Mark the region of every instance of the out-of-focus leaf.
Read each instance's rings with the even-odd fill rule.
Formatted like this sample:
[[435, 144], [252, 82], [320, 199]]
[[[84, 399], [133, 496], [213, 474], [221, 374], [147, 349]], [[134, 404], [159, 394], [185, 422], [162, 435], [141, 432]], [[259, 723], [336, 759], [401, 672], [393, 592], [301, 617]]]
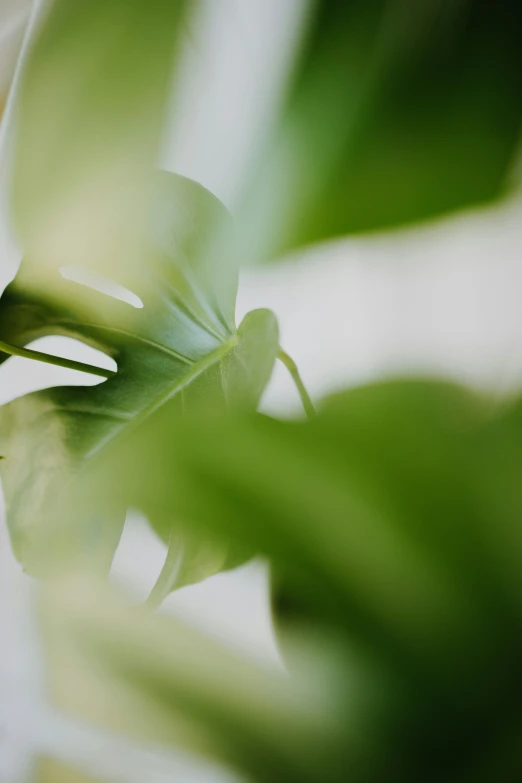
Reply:
[[[419, 779], [425, 758], [432, 758], [432, 779], [468, 779], [473, 779], [482, 764], [493, 765], [503, 737], [515, 737], [520, 726], [522, 593], [520, 570], [522, 494], [522, 408], [518, 404], [496, 412], [489, 401], [452, 385], [414, 381], [387, 383], [345, 393], [330, 401], [312, 422], [279, 422], [258, 416], [233, 419], [185, 421], [172, 439], [167, 436], [169, 412], [165, 407], [140, 441], [140, 455], [151, 468], [152, 481], [141, 481], [139, 468], [134, 467], [130, 439], [121, 480], [142, 507], [158, 518], [165, 507], [212, 534], [229, 538], [269, 556], [289, 614], [346, 637], [348, 644], [364, 651], [392, 681], [404, 682], [411, 710], [398, 738], [393, 763], [401, 773], [389, 779]], [[522, 759], [518, 753], [513, 763], [520, 774]], [[158, 452], [156, 430], [165, 433]], [[400, 729], [391, 723], [385, 731]]]
[[[157, 177], [157, 190], [147, 239], [141, 246], [144, 264], [138, 269], [131, 266], [117, 281], [141, 299], [141, 309], [61, 276], [57, 263], [45, 276], [35, 273], [39, 263], [29, 256], [0, 300], [0, 340], [20, 347], [39, 337], [54, 334], [78, 338], [114, 357], [119, 372], [97, 387], [57, 387], [21, 397], [0, 410], [0, 452], [5, 458], [1, 467], [9, 527], [15, 552], [29, 571], [44, 571], [48, 522], [55, 526], [65, 517], [70, 538], [67, 542], [89, 560], [101, 559], [100, 566], [106, 570], [119, 537], [127, 502], [121, 497], [100, 502], [95, 491], [82, 494], [82, 503], [73, 509], [64, 505], [64, 495], [87, 470], [123, 431], [142, 426], [159, 407], [171, 400], [178, 413], [198, 406], [200, 399], [211, 400], [213, 405], [255, 408], [270, 376], [278, 348], [278, 327], [272, 312], [260, 310], [249, 313], [237, 331], [233, 320], [238, 271], [212, 264], [211, 240], [227, 216], [219, 202], [200, 186], [184, 178], [164, 173]], [[209, 552], [205, 559], [189, 536], [176, 583], [192, 581], [191, 557], [197, 566], [193, 573], [206, 575], [227, 560], [227, 552]], [[180, 547], [177, 536], [169, 532], [174, 520], [161, 515], [161, 523], [151, 522]], [[115, 465], [108, 480], [116, 486], [120, 478]], [[52, 546], [55, 556], [61, 548], [56, 540]], [[31, 552], [38, 539], [37, 553]], [[143, 464], [143, 477], [149, 469]]]
[[[164, 504], [213, 534], [241, 542], [267, 554], [288, 602], [279, 620], [283, 631], [300, 626], [300, 656], [287, 646], [288, 676], [278, 676], [235, 660], [214, 645], [165, 620], [118, 609], [106, 597], [60, 588], [46, 618], [48, 643], [76, 647], [93, 682], [75, 670], [87, 693], [71, 702], [72, 687], [62, 680], [66, 665], [55, 669], [56, 694], [72, 711], [106, 723], [104, 699], [108, 700], [111, 728], [175, 744], [180, 742], [232, 764], [256, 781], [339, 783], [349, 777], [355, 783], [461, 780], [508, 783], [519, 779], [522, 768], [520, 741], [522, 678], [520, 674], [521, 634], [520, 519], [522, 508], [522, 403], [495, 411], [490, 402], [455, 386], [438, 383], [395, 382], [350, 391], [330, 400], [313, 422], [276, 422], [259, 416], [185, 420], [169, 440], [169, 410], [165, 407], [140, 436], [141, 458], [148, 461], [154, 480], [142, 482], [130, 456], [121, 478], [145, 507], [159, 514]], [[155, 426], [165, 432], [161, 454], [156, 454]]]
[[522, 11], [518, 0], [461, 0], [452, 3], [445, 0], [357, 0], [343, 3], [336, 0], [318, 0], [312, 4], [309, 25], [281, 115], [243, 198], [244, 245], [240, 250], [254, 260], [272, 258], [303, 245], [355, 232], [375, 230], [422, 220], [495, 199], [506, 190], [506, 178], [518, 149], [522, 116], [522, 54], [519, 39]]
[[[301, 661], [291, 646], [286, 649], [290, 675], [279, 677], [238, 661], [166, 620], [117, 609], [108, 598], [62, 588], [47, 617], [48, 639], [75, 646], [98, 685], [98, 697], [89, 703], [96, 689], [84, 675], [85, 696], [71, 703], [72, 688], [63, 682], [58, 695], [73, 711], [106, 722], [101, 704], [107, 699], [112, 729], [175, 743], [182, 742], [234, 765], [260, 783], [276, 781], [344, 782], [348, 769], [353, 783], [462, 780], [508, 783], [519, 779], [522, 768], [520, 741], [522, 678], [520, 674], [522, 607], [519, 524], [522, 507], [522, 405], [518, 402], [499, 411], [487, 400], [454, 386], [427, 382], [392, 382], [346, 392], [329, 401], [312, 422], [278, 422], [259, 416], [196, 418], [176, 423], [175, 438], [168, 438], [170, 411], [165, 406], [136, 437], [153, 478], [142, 481], [130, 435], [120, 478], [126, 493], [131, 486], [135, 500], [157, 516], [168, 507], [217, 537], [230, 538], [267, 554], [288, 602], [279, 620], [283, 631], [299, 625]], [[159, 454], [155, 427], [164, 433]], [[56, 668], [57, 684], [67, 666]]]
[[344, 781], [347, 767], [355, 774], [361, 759], [382, 773], [384, 764], [375, 751], [375, 735], [361, 736], [355, 717], [348, 716], [344, 699], [349, 692], [354, 714], [358, 703], [370, 712], [389, 701], [389, 690], [373, 688], [369, 668], [348, 674], [335, 646], [320, 645], [307, 638], [308, 651], [321, 656], [321, 671], [315, 671], [304, 660], [294, 667], [292, 675], [246, 660], [206, 637], [165, 616], [157, 616], [125, 607], [106, 590], [95, 590], [78, 580], [68, 580], [49, 591], [40, 616], [50, 664], [50, 689], [59, 708], [119, 734], [198, 752], [247, 773], [247, 779], [269, 783], [323, 783]]
[[41, 758], [37, 764], [37, 771], [34, 777], [35, 783], [105, 783], [100, 780], [88, 776], [68, 766], [62, 764], [50, 758]]
[[42, 275], [46, 264], [85, 264], [106, 274], [108, 265], [115, 273], [141, 257], [137, 246], [152, 184], [151, 173], [157, 164], [167, 99], [187, 0], [55, 0], [48, 4], [48, 10], [25, 64], [17, 105], [12, 201], [13, 218], [23, 250], [37, 257]]

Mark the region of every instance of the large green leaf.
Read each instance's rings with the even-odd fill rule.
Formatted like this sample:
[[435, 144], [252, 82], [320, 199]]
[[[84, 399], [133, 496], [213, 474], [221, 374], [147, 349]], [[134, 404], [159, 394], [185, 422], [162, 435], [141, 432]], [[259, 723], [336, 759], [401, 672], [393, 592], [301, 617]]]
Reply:
[[[269, 556], [277, 584], [277, 614], [282, 636], [299, 630], [299, 655], [294, 644], [284, 647], [290, 676], [281, 679], [260, 668], [242, 665], [214, 647], [157, 618], [114, 612], [103, 595], [93, 601], [83, 589], [60, 590], [49, 621], [73, 637], [86, 662], [92, 656], [90, 677], [102, 677], [102, 691], [113, 693], [112, 727], [176, 744], [180, 736], [236, 766], [258, 781], [345, 781], [347, 776], [356, 783], [461, 780], [508, 783], [520, 778], [522, 586], [520, 573], [522, 490], [522, 406], [519, 401], [499, 410], [489, 401], [460, 388], [440, 383], [393, 382], [351, 391], [330, 400], [313, 422], [276, 422], [260, 416], [186, 420], [176, 428], [176, 440], [168, 437], [169, 408], [164, 408], [140, 436], [141, 456], [150, 466], [152, 481], [142, 481], [130, 449], [123, 476], [145, 507], [161, 510], [164, 504], [210, 532], [254, 547]], [[124, 694], [144, 706], [132, 714], [116, 704]], [[156, 455], [155, 426], [166, 434]], [[180, 734], [180, 714], [194, 731]], [[99, 707], [92, 704], [91, 718], [104, 720]], [[82, 714], [85, 708], [80, 698], [70, 708]], [[60, 690], [66, 704], [71, 686]]]
[[[127, 502], [121, 498], [98, 503], [95, 491], [73, 508], [66, 508], [63, 498], [80, 475], [126, 430], [142, 426], [157, 409], [170, 400], [176, 410], [197, 408], [201, 400], [211, 400], [213, 405], [255, 408], [269, 378], [278, 349], [278, 329], [274, 315], [265, 310], [252, 311], [236, 331], [234, 319], [237, 270], [213, 264], [212, 239], [229, 218], [221, 204], [202, 187], [182, 177], [162, 173], [157, 176], [156, 197], [152, 205], [148, 236], [140, 245], [144, 261], [139, 269], [131, 265], [117, 281], [142, 299], [141, 309], [61, 276], [57, 264], [42, 276], [38, 260], [25, 259], [18, 275], [0, 299], [0, 340], [20, 347], [43, 335], [55, 334], [78, 338], [113, 356], [118, 365], [117, 374], [95, 387], [57, 387], [21, 397], [0, 410], [0, 453], [4, 456], [1, 465], [9, 528], [16, 553], [28, 570], [46, 570], [41, 544], [45, 544], [48, 523], [65, 518], [73, 544], [87, 559], [101, 557], [104, 569], [117, 542]], [[221, 567], [228, 555], [210, 550], [202, 565], [200, 549], [188, 537], [183, 568], [175, 583], [185, 582]], [[160, 528], [179, 553], [180, 544], [163, 515]], [[120, 482], [115, 467], [110, 482]], [[39, 554], [30, 554], [37, 538]], [[0, 354], [0, 362], [8, 358], [8, 353]]]
[[141, 260], [137, 247], [150, 189], [152, 169], [157, 165], [170, 86], [188, 0], [52, 0], [44, 4], [41, 23], [24, 64], [15, 113], [12, 209], [15, 227], [24, 252], [38, 253], [41, 270], [45, 263], [84, 264], [103, 269], [104, 264], [122, 267]]
[[522, 18], [518, 0], [464, 0], [460, 2], [403, 0], [354, 0], [350, 2], [319, 0], [313, 2], [308, 26], [283, 109], [240, 204], [245, 240], [240, 252], [252, 258], [272, 258], [303, 245], [356, 232], [369, 231], [418, 221], [495, 199], [507, 188], [507, 176], [518, 150], [522, 112], [522, 55], [518, 35]]
[[[522, 463], [522, 434], [519, 414], [491, 416], [486, 402], [457, 387], [409, 383], [378, 386], [345, 394], [309, 423], [283, 423], [260, 417], [235, 421], [187, 422], [176, 431], [176, 439], [164, 437], [158, 449], [158, 431], [167, 432], [169, 412], [166, 407], [140, 436], [140, 458], [148, 462], [151, 477], [143, 481], [134, 462], [137, 446], [129, 443], [123, 456], [124, 484], [143, 508], [158, 518], [162, 509], [170, 509], [215, 535], [217, 531], [270, 556], [284, 584], [289, 583], [309, 612], [318, 614], [326, 624], [345, 625], [358, 637], [430, 681], [460, 682], [461, 695], [475, 686], [482, 667], [491, 665], [491, 640], [509, 652], [520, 609], [519, 542], [516, 527], [522, 501], [518, 478]], [[461, 668], [473, 648], [475, 652], [464, 673]]]

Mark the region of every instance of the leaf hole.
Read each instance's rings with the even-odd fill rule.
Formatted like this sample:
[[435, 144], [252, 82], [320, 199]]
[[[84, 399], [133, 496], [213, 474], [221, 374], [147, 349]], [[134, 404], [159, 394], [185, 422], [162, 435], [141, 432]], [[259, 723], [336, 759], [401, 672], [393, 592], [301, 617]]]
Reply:
[[117, 283], [111, 279], [91, 270], [81, 268], [66, 266], [62, 266], [59, 270], [62, 278], [78, 284], [92, 289], [98, 292], [128, 304], [137, 309], [142, 309], [144, 306], [142, 300], [134, 293], [125, 287]]
[[[93, 386], [105, 382], [104, 378], [85, 373], [80, 371], [19, 357], [12, 356], [0, 366], [0, 405], [10, 402], [19, 397], [35, 391], [58, 386]], [[45, 353], [79, 361], [111, 370], [117, 371], [117, 364], [111, 357], [75, 339], [61, 336], [47, 336], [34, 341], [26, 347]]]

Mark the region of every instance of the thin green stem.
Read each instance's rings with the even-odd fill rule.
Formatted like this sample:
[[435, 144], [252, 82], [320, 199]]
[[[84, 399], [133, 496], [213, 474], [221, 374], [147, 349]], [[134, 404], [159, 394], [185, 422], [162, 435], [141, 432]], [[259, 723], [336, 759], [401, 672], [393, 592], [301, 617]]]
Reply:
[[83, 372], [102, 377], [109, 378], [115, 375], [115, 371], [93, 366], [82, 362], [75, 361], [33, 350], [14, 346], [0, 340], [0, 352], [45, 363]]
[[175, 537], [171, 531], [168, 548], [165, 561], [161, 571], [148, 597], [145, 602], [144, 606], [153, 611], [159, 608], [164, 600], [175, 588], [183, 558], [183, 548], [180, 544], [179, 537]]
[[309, 419], [313, 419], [316, 414], [314, 406], [308, 393], [305, 387], [296, 364], [292, 358], [284, 351], [280, 347], [277, 358], [286, 366], [293, 380], [299, 394], [305, 413]]

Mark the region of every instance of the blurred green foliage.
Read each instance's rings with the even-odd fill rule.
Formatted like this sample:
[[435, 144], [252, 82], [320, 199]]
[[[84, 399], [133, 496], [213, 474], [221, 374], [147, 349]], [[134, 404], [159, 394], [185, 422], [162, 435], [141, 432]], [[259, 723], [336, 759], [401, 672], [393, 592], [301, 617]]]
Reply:
[[[380, 384], [347, 392], [329, 400], [313, 422], [279, 422], [260, 416], [198, 417], [180, 422], [164, 408], [141, 443], [140, 457], [151, 467], [151, 477], [142, 478], [140, 465], [130, 457], [121, 478], [152, 517], [164, 506], [189, 521], [205, 536], [216, 535], [253, 546], [270, 560], [274, 581], [275, 617], [288, 674], [249, 664], [169, 620], [131, 611], [82, 583], [60, 587], [46, 608], [49, 644], [67, 655], [97, 662], [93, 670], [105, 678], [98, 697], [91, 700], [89, 714], [103, 720], [103, 699], [110, 700], [111, 727], [149, 739], [179, 742], [239, 767], [250, 779], [264, 781], [342, 781], [349, 777], [353, 781], [456, 780], [516, 781], [522, 772], [519, 736], [521, 679], [519, 670], [521, 609], [519, 523], [522, 504], [522, 410], [519, 400], [499, 411], [487, 400], [445, 383], [407, 381]], [[155, 425], [164, 431], [163, 454], [156, 454]], [[130, 711], [123, 707], [128, 699], [142, 698], [143, 705]], [[69, 685], [64, 696], [66, 704], [74, 691]]]
[[39, 30], [23, 68], [15, 119], [12, 215], [25, 252], [36, 256], [43, 272], [46, 264], [71, 265], [78, 263], [103, 270], [105, 264], [122, 272], [141, 256], [137, 250], [163, 126], [172, 71], [178, 48], [187, 0], [87, 0], [54, 0], [44, 4]]
[[[372, 783], [434, 780], [515, 783], [522, 777], [520, 526], [522, 511], [522, 407], [519, 400], [498, 402], [441, 381], [392, 381], [340, 393], [313, 410], [293, 362], [280, 348], [277, 321], [269, 310], [253, 311], [235, 328], [238, 261], [265, 260], [318, 240], [422, 220], [493, 199], [504, 191], [517, 152], [522, 111], [521, 10], [514, 0], [313, 2], [279, 115], [252, 170], [245, 174], [245, 194], [234, 225], [217, 199], [190, 179], [155, 171], [170, 83], [179, 59], [181, 33], [193, 4], [185, 0], [56, 0], [45, 15], [24, 67], [16, 115], [12, 211], [26, 258], [0, 300], [0, 363], [40, 336], [54, 334], [77, 338], [115, 358], [118, 370], [99, 386], [49, 389], [17, 399], [0, 410], [1, 472], [13, 548], [26, 569], [45, 578], [40, 613], [52, 699], [63, 710], [139, 742], [147, 740], [204, 754], [260, 783]], [[274, 621], [285, 666], [278, 671], [249, 662], [181, 625], [151, 612], [171, 590], [243, 562], [257, 553], [269, 562]], [[165, 565], [146, 608], [131, 608], [108, 587], [106, 578], [128, 507], [141, 510], [169, 547]], [[281, 421], [254, 413], [278, 355], [295, 377], [309, 420]], [[125, 287], [144, 308], [110, 298], [92, 283], [103, 276]], [[42, 761], [41, 779], [69, 779], [69, 774]]]
[[522, 56], [519, 37], [522, 13], [518, 0], [423, 0], [350, 0], [320, 0], [312, 3], [309, 24], [291, 80], [285, 105], [246, 189], [239, 219], [244, 221], [242, 255], [255, 260], [277, 257], [304, 245], [360, 231], [372, 231], [418, 221], [489, 201], [506, 192], [510, 170], [518, 153], [522, 113]]

